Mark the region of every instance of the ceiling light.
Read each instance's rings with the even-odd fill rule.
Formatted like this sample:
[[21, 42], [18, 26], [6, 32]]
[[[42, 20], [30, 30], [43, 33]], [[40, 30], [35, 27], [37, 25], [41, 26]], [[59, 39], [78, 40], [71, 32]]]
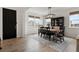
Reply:
[[52, 7], [48, 7], [48, 14], [43, 17], [46, 18], [54, 18], [52, 17], [56, 14], [52, 14]]

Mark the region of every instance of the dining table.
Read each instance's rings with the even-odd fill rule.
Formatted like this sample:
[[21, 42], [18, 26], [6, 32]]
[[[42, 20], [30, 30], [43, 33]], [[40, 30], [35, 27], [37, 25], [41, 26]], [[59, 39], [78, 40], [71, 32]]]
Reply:
[[48, 29], [52, 32], [60, 32], [60, 30], [58, 29]]
[[57, 41], [58, 38], [60, 41], [63, 40], [64, 42], [64, 39], [59, 39], [62, 37], [63, 37], [62, 30], [58, 27], [53, 27], [55, 28], [50, 28], [48, 29], [44, 28], [40, 28], [40, 31], [38, 31], [42, 34], [40, 35], [44, 35], [44, 37], [48, 36], [50, 42], [52, 40], [49, 38], [53, 37], [52, 41], [53, 39], [53, 41]]

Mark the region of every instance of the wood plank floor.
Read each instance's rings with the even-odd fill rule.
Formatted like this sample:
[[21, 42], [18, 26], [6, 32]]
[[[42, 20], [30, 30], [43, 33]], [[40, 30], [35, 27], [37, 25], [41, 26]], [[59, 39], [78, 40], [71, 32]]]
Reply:
[[[51, 42], [48, 41], [48, 40], [45, 40], [45, 41], [44, 40], [41, 40], [41, 37], [38, 37], [38, 35], [30, 35], [25, 37], [25, 38], [14, 38], [14, 39], [8, 39], [8, 40], [4, 40], [2, 44], [2, 49], [0, 50], [0, 52], [58, 52], [58, 50], [55, 47], [50, 47], [50, 45], [52, 46], [52, 44], [50, 44]], [[75, 43], [74, 43], [75, 41], [74, 42], [71, 40], [72, 44], [71, 43], [66, 47], [66, 50], [64, 50], [66, 52], [66, 51], [73, 51], [74, 52], [73, 48], [75, 47]], [[72, 49], [70, 49], [72, 45]], [[39, 39], [40, 39], [40, 40]], [[41, 41], [40, 40], [41, 40]], [[70, 44], [71, 44], [71, 45]], [[56, 46], [57, 46], [57, 45]]]

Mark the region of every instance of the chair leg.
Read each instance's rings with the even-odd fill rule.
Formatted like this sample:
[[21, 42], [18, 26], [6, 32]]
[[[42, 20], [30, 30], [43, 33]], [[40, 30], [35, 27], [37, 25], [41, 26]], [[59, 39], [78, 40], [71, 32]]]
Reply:
[[53, 35], [53, 42], [55, 39], [55, 35]]
[[57, 41], [61, 41], [59, 42], [62, 43], [62, 38], [57, 37], [56, 36], [54, 41], [57, 43]]
[[51, 41], [51, 35], [49, 35], [49, 41]]
[[63, 36], [63, 40], [64, 42], [64, 38]]
[[64, 37], [59, 38], [62, 40], [60, 41], [64, 41]]

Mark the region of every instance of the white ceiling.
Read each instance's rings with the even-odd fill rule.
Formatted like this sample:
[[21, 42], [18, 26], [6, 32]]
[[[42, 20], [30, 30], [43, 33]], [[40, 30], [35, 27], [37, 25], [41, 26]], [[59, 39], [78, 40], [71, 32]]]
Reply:
[[28, 7], [2, 7], [5, 8], [12, 9], [15, 10], [19, 10], [26, 11], [30, 8]]
[[[25, 12], [29, 12], [30, 15], [34, 15], [37, 16], [35, 15], [42, 16], [48, 14], [48, 7], [31, 7]], [[78, 9], [79, 11], [79, 8], [77, 7], [52, 7], [52, 13], [57, 14], [59, 13], [60, 14], [64, 12], [68, 12], [72, 10]]]
[[[48, 7], [5, 7], [7, 8], [16, 10], [20, 10], [20, 11], [24, 12], [28, 12], [29, 15], [39, 16], [43, 16], [48, 14]], [[79, 7], [52, 7], [52, 13], [57, 15], [60, 14], [58, 15], [63, 14], [67, 12], [70, 12], [72, 10], [77, 10], [78, 12], [79, 8]], [[26, 13], [26, 14], [27, 14], [28, 13]]]

